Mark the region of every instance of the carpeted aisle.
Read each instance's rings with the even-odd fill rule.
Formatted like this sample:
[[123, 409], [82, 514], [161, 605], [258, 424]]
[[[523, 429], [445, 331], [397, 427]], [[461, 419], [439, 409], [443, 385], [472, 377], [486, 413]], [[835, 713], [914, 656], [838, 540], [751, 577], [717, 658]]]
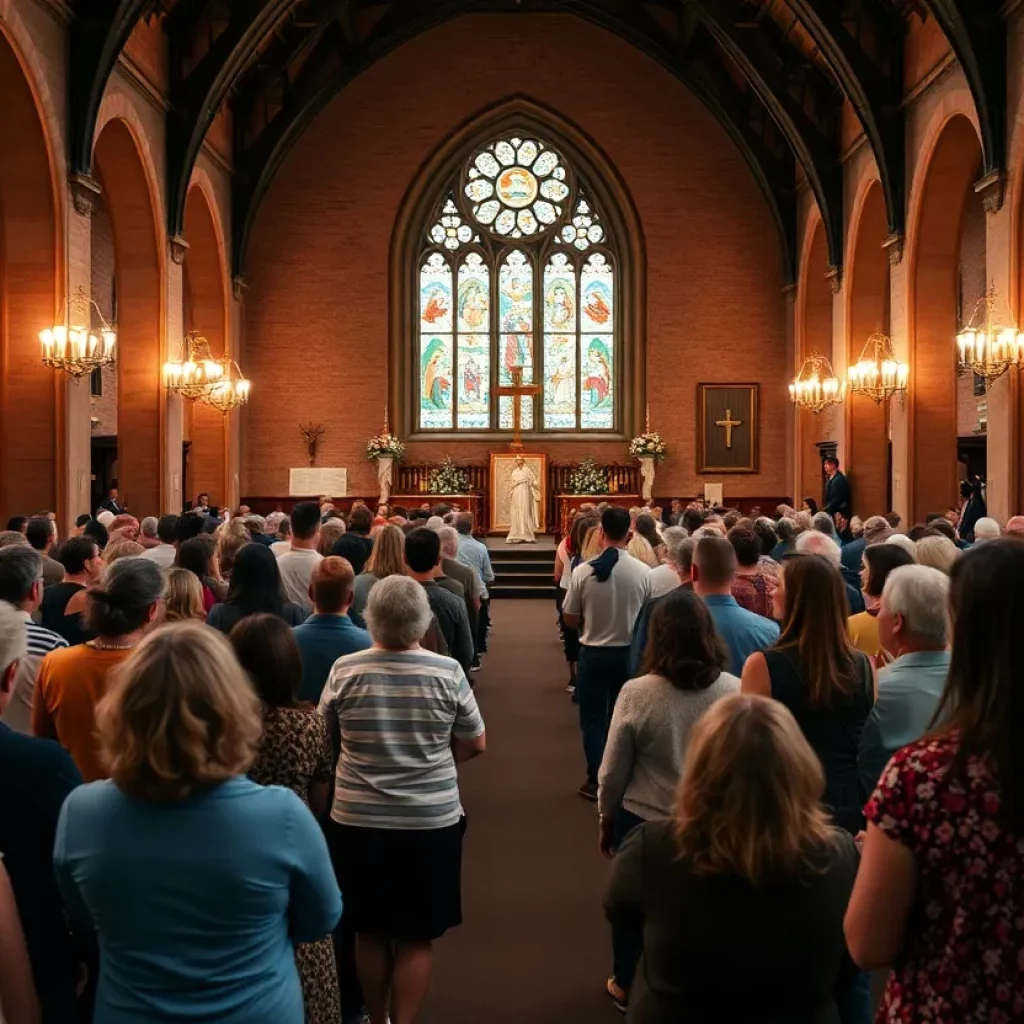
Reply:
[[609, 939], [600, 904], [608, 866], [597, 851], [596, 808], [575, 795], [584, 775], [576, 711], [564, 689], [566, 670], [556, 629], [554, 602], [504, 600], [493, 603], [494, 628], [483, 671], [475, 675], [476, 691], [488, 730], [488, 753], [461, 769], [461, 788], [468, 819], [463, 876], [464, 924], [437, 943], [433, 986], [422, 1017], [423, 1024], [605, 1024], [621, 1019], [602, 992], [610, 966]]

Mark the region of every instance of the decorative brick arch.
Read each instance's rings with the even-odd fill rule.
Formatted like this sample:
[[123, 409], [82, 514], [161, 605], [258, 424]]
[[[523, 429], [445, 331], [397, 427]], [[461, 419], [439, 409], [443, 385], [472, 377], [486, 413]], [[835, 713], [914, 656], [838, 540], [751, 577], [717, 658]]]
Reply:
[[916, 521], [927, 513], [948, 507], [957, 496], [957, 407], [955, 337], [957, 326], [957, 273], [963, 213], [968, 201], [981, 202], [969, 192], [981, 168], [982, 152], [975, 118], [968, 115], [955, 93], [946, 99], [934, 118], [914, 178], [909, 224], [907, 277], [911, 374], [909, 396], [910, 511]]
[[[230, 329], [226, 251], [211, 191], [194, 177], [185, 202], [184, 229], [189, 246], [183, 262], [184, 330], [197, 330], [207, 338], [214, 356], [230, 353]], [[198, 402], [186, 405], [186, 428], [191, 443], [189, 458], [188, 498], [207, 491], [215, 504], [227, 504], [228, 468], [228, 418], [223, 414]]]
[[51, 325], [63, 302], [62, 261], [59, 242], [60, 206], [52, 162], [53, 150], [39, 101], [39, 94], [11, 37], [0, 31], [0, 137], [19, 140], [0, 159], [0, 519], [24, 510], [56, 509], [62, 496], [57, 491], [57, 393], [54, 372], [42, 365], [37, 332]]
[[129, 506], [139, 515], [157, 514], [163, 507], [163, 459], [166, 404], [161, 377], [165, 331], [165, 283], [166, 245], [143, 146], [139, 134], [140, 125], [117, 115], [101, 119], [102, 126], [94, 145], [94, 165], [112, 225], [114, 242], [118, 340], [118, 445], [119, 485]]
[[[798, 275], [795, 317], [796, 339], [794, 376], [807, 357], [816, 352], [832, 358], [832, 289], [827, 273], [829, 267], [826, 231], [820, 214], [815, 207], [809, 214], [805, 225]], [[810, 496], [820, 500], [822, 488], [821, 466], [816, 445], [821, 433], [820, 417], [808, 412], [797, 410], [796, 415], [796, 465], [795, 480], [799, 492], [793, 496], [798, 506], [803, 497]]]
[[[890, 308], [889, 303], [889, 257], [884, 245], [888, 232], [884, 197], [878, 177], [866, 175], [858, 192], [850, 224], [845, 294], [848, 347], [847, 364], [851, 365], [858, 359], [868, 337], [875, 332], [889, 333]], [[850, 478], [856, 508], [864, 514], [881, 514], [890, 504], [888, 452], [888, 407], [863, 396], [849, 394], [846, 401], [847, 433], [846, 470]]]

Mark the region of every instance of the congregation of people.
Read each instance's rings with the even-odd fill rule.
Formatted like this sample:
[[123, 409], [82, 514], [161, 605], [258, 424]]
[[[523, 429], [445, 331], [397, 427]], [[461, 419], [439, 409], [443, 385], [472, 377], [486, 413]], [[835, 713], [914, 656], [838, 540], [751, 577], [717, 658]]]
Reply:
[[578, 794], [598, 804], [598, 848], [612, 863], [604, 904], [610, 927], [609, 999], [635, 1024], [719, 1020], [859, 1024], [870, 1021], [1005, 1022], [1024, 1019], [1024, 760], [1016, 734], [1024, 726], [1023, 661], [1011, 625], [1024, 617], [1024, 516], [1001, 526], [986, 515], [980, 483], [964, 483], [959, 504], [903, 531], [899, 515], [853, 516], [848, 485], [835, 460], [827, 460], [824, 508], [808, 497], [800, 510], [783, 504], [768, 516], [694, 502], [630, 509], [583, 503], [558, 548], [555, 570], [556, 604], [572, 699], [577, 703], [585, 777]]
[[[435, 942], [462, 922], [462, 863], [467, 821], [459, 791], [459, 766], [486, 752], [486, 731], [473, 684], [485, 684], [493, 565], [468, 513], [452, 506], [337, 510], [328, 498], [266, 517], [214, 508], [203, 494], [186, 514], [135, 519], [112, 491], [96, 515], [83, 515], [64, 539], [49, 512], [12, 519], [0, 537], [0, 1004], [4, 1024], [186, 1022], [237, 1024], [414, 1024], [428, 996]], [[959, 506], [906, 529], [894, 513], [857, 519], [838, 463], [829, 463], [825, 506], [780, 507], [770, 516], [676, 500], [668, 510], [585, 503], [556, 549], [554, 587], [567, 687], [578, 710], [582, 782], [577, 793], [595, 806], [597, 850], [611, 862], [602, 906], [609, 925], [607, 998], [633, 1024], [723, 1020], [785, 1024], [866, 1024], [874, 1014], [872, 981], [886, 975], [878, 1020], [995, 1023], [1024, 1020], [1024, 760], [1016, 729], [1024, 727], [1023, 662], [1012, 628], [1024, 615], [1024, 517], [1000, 525], [986, 515], [980, 485], [965, 483]]]
[[360, 502], [343, 515], [327, 498], [263, 518], [243, 507], [230, 516], [201, 497], [186, 514], [137, 520], [112, 491], [95, 516], [80, 516], [71, 537], [60, 539], [51, 513], [13, 518], [0, 536], [0, 1020], [7, 1024], [122, 1024], [181, 1020], [239, 1024], [413, 1024], [430, 984], [433, 942], [461, 921], [461, 862], [465, 823], [456, 766], [485, 752], [485, 729], [469, 679], [486, 656], [492, 567], [469, 515], [449, 506], [372, 511]]

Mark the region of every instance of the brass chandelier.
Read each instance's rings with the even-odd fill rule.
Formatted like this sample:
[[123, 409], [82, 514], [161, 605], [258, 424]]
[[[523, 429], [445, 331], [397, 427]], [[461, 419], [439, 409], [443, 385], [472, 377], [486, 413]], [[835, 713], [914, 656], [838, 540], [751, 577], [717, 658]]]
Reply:
[[983, 378], [987, 388], [1012, 367], [1021, 367], [1024, 356], [1024, 335], [1015, 327], [999, 321], [998, 300], [994, 287], [978, 300], [967, 326], [959, 332], [956, 338], [958, 353], [958, 367], [962, 373], [972, 373]]
[[[86, 295], [83, 288], [79, 286], [73, 301], [69, 301], [68, 315], [63, 323], [57, 323], [39, 333], [43, 365], [65, 372], [77, 381], [97, 369], [115, 361], [117, 334], [116, 327], [107, 322], [95, 301]], [[101, 323], [101, 329], [97, 332], [91, 328], [91, 309], [95, 309]]]
[[797, 376], [789, 386], [790, 400], [800, 409], [817, 414], [830, 407], [842, 403], [845, 398], [846, 383], [837, 378], [828, 359], [820, 354], [813, 354], [805, 360]]
[[880, 405], [894, 396], [899, 396], [901, 400], [906, 393], [909, 379], [909, 364], [896, 359], [892, 347], [891, 339], [886, 334], [876, 333], [868, 338], [858, 360], [849, 370], [849, 388], [851, 393], [864, 395]]
[[187, 399], [204, 403], [225, 413], [229, 412], [248, 401], [251, 384], [242, 374], [236, 361], [228, 358], [216, 358], [212, 355], [208, 340], [197, 331], [189, 331], [184, 337], [178, 359], [164, 364], [165, 389], [170, 393], [178, 394]]

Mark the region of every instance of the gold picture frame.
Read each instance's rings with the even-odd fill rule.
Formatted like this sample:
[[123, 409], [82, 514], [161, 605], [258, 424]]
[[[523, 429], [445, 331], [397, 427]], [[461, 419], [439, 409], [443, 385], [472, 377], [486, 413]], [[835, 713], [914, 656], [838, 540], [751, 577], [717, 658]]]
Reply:
[[526, 465], [532, 469], [537, 479], [540, 492], [537, 509], [537, 533], [547, 533], [546, 515], [548, 496], [548, 455], [527, 453], [504, 452], [491, 454], [490, 459], [489, 509], [490, 513], [489, 533], [507, 533], [511, 526], [508, 513], [508, 481], [516, 460], [521, 455]]

